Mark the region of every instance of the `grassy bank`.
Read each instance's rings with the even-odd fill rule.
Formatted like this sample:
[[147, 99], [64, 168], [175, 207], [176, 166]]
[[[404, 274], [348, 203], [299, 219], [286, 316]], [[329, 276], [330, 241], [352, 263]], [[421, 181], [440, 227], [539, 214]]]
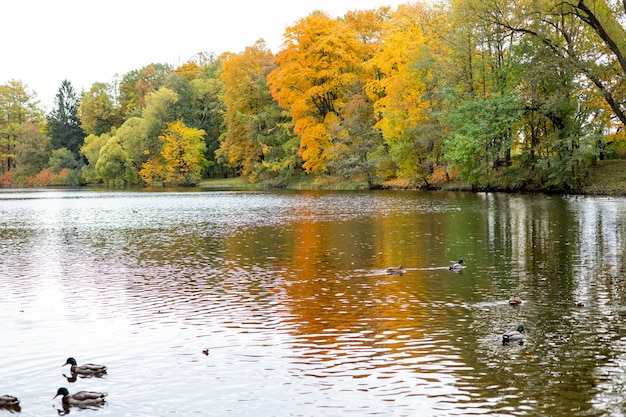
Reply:
[[582, 194], [593, 195], [600, 195], [619, 196], [626, 195], [626, 160], [610, 160], [608, 161], [602, 161], [592, 169], [586, 183], [582, 189]]
[[[626, 160], [602, 161], [592, 168], [587, 181], [581, 190], [581, 194], [593, 195], [626, 196]], [[367, 183], [351, 183], [325, 176], [301, 175], [296, 178], [285, 188], [299, 190], [313, 190], [317, 189], [336, 190], [350, 190], [367, 189]], [[272, 187], [266, 183], [250, 183], [241, 178], [229, 178], [227, 179], [213, 179], [204, 181], [199, 185], [204, 188], [223, 189], [267, 189]], [[440, 181], [435, 185], [442, 190], [464, 190], [468, 191], [472, 188], [459, 181], [449, 182]], [[407, 181], [403, 180], [392, 180], [381, 184], [382, 188], [395, 189], [411, 189], [416, 188]]]

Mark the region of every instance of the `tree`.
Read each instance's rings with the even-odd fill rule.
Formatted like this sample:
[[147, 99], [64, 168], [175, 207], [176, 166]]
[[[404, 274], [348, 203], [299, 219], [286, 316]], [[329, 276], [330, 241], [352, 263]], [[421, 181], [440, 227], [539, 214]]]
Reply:
[[441, 92], [446, 78], [444, 68], [449, 51], [444, 40], [448, 34], [450, 23], [449, 13], [447, 9], [421, 2], [399, 6], [382, 24], [381, 33], [382, 41], [378, 51], [369, 65], [375, 69], [377, 75], [369, 80], [367, 88], [374, 103], [374, 111], [378, 116], [376, 127], [381, 130], [391, 157], [396, 167], [398, 176], [409, 179], [418, 178], [425, 180], [431, 172], [433, 164], [441, 159], [441, 143], [443, 135], [435, 117], [436, 112], [441, 110]]
[[65, 148], [59, 148], [52, 151], [48, 164], [53, 173], [59, 173], [63, 169], [73, 170], [79, 167], [79, 162], [75, 158], [73, 153], [69, 149]]
[[97, 181], [101, 179], [96, 172], [96, 166], [100, 157], [100, 152], [103, 146], [111, 139], [111, 135], [108, 133], [104, 133], [99, 136], [91, 134], [85, 138], [83, 146], [81, 148], [81, 154], [87, 159], [87, 165], [83, 167], [83, 177], [88, 182]]
[[78, 116], [82, 130], [89, 135], [94, 135], [98, 136], [110, 132], [113, 127], [117, 127], [122, 123], [121, 110], [115, 105], [110, 92], [111, 88], [107, 83], [94, 83], [88, 92], [83, 93], [81, 102], [78, 109]]
[[284, 47], [277, 55], [278, 67], [269, 74], [268, 79], [271, 94], [281, 107], [290, 111], [295, 133], [301, 137], [299, 153], [304, 162], [303, 167], [308, 173], [326, 173], [328, 168], [328, 162], [333, 156], [334, 141], [327, 127], [343, 117], [339, 114], [339, 108], [346, 99], [345, 95], [359, 79], [359, 72], [362, 67], [366, 51], [354, 27], [339, 19], [332, 19], [322, 12], [316, 12], [301, 20], [295, 25], [286, 29]]
[[95, 167], [96, 174], [108, 185], [120, 186], [130, 182], [131, 184], [137, 172], [132, 169], [132, 163], [127, 152], [120, 146], [118, 139], [114, 136], [109, 139], [100, 150], [99, 157]]
[[170, 66], [166, 64], [158, 64], [154, 63], [144, 67], [139, 70], [134, 70], [128, 73], [123, 76], [119, 86], [119, 99], [121, 110], [126, 118], [139, 115], [147, 103], [146, 100], [149, 94], [157, 91], [163, 86], [166, 79], [172, 70]]
[[84, 135], [80, 125], [80, 121], [78, 117], [78, 109], [80, 104], [80, 100], [73, 87], [70, 81], [64, 80], [59, 88], [54, 101], [54, 107], [47, 118], [47, 132], [51, 138], [53, 149], [65, 148], [71, 151], [77, 159], [80, 155], [80, 147], [83, 143]]
[[161, 180], [168, 184], [191, 185], [199, 181], [206, 159], [204, 155], [205, 148], [204, 139], [205, 131], [186, 127], [183, 121], [179, 120], [173, 123], [167, 123], [167, 130], [158, 138], [163, 142], [162, 152], [159, 158], [151, 158], [143, 167], [139, 174], [149, 184], [155, 181]]
[[46, 135], [40, 125], [32, 122], [26, 122], [22, 124], [22, 130], [21, 139], [15, 149], [15, 155], [16, 171], [19, 176], [26, 177], [30, 177], [36, 175], [46, 167], [51, 155], [52, 149], [50, 137]]
[[225, 84], [221, 77], [223, 66], [222, 60], [211, 56], [202, 60], [201, 71], [197, 78], [191, 81], [194, 113], [191, 120], [186, 121], [188, 126], [206, 131], [205, 141], [206, 147], [205, 156], [208, 160], [207, 167], [207, 175], [213, 177], [226, 175], [226, 168], [216, 160], [215, 151], [220, 147], [220, 138], [225, 130], [224, 115], [224, 92]]
[[267, 109], [272, 106], [272, 100], [266, 85], [267, 74], [275, 67], [274, 56], [262, 40], [258, 40], [253, 47], [247, 47], [243, 53], [237, 54], [231, 54], [224, 59], [224, 70], [222, 76], [226, 87], [224, 95], [226, 130], [223, 135], [220, 147], [216, 152], [217, 160], [235, 168], [241, 175], [249, 177], [255, 172], [257, 165], [264, 159], [264, 155], [270, 152], [270, 136], [276, 127], [275, 122], [267, 117]]
[[23, 123], [30, 121], [36, 123], [41, 122], [43, 118], [42, 112], [39, 108], [35, 93], [30, 92], [28, 88], [22, 81], [14, 80], [10, 80], [9, 82], [0, 86], [0, 173], [8, 172], [16, 167], [15, 154], [15, 150], [21, 139], [22, 129]]

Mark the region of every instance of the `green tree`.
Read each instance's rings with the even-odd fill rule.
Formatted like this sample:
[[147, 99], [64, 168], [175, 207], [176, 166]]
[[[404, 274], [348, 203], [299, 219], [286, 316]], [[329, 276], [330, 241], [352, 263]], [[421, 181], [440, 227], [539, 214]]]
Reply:
[[20, 141], [23, 123], [30, 121], [36, 123], [42, 122], [43, 114], [36, 99], [36, 94], [30, 91], [26, 85], [21, 81], [15, 80], [11, 80], [5, 84], [0, 85], [0, 173], [8, 172], [16, 167], [15, 154], [15, 150]]
[[133, 169], [131, 161], [127, 152], [120, 145], [118, 139], [114, 136], [107, 141], [102, 147], [100, 151], [98, 160], [95, 167], [96, 174], [106, 184], [113, 186], [119, 186], [135, 182], [136, 170]]
[[520, 109], [514, 96], [497, 96], [489, 99], [476, 98], [472, 100], [466, 100], [460, 105], [455, 107], [454, 112], [448, 112], [442, 119], [451, 132], [444, 142], [446, 157], [454, 168], [458, 169], [462, 177], [476, 188], [484, 187], [490, 183], [491, 177], [492, 161], [497, 160], [502, 146], [510, 148], [511, 143], [502, 143], [502, 138], [507, 137], [511, 140], [509, 133], [514, 125], [519, 119]]
[[52, 145], [54, 149], [66, 148], [72, 152], [77, 159], [80, 155], [80, 148], [83, 143], [84, 135], [80, 125], [80, 121], [77, 114], [80, 103], [80, 98], [76, 93], [70, 81], [64, 80], [59, 88], [54, 101], [54, 105], [53, 109], [47, 117], [47, 133], [51, 137]]
[[122, 118], [120, 108], [115, 104], [110, 91], [111, 87], [105, 83], [94, 83], [88, 92], [83, 93], [82, 99], [78, 109], [78, 117], [80, 121], [82, 130], [89, 135], [100, 135], [110, 132], [113, 127], [118, 127], [121, 123]]
[[80, 164], [75, 158], [73, 153], [69, 149], [65, 148], [61, 148], [53, 150], [49, 159], [48, 164], [49, 168], [55, 173], [59, 173], [63, 169], [73, 170], [78, 168]]
[[204, 130], [206, 134], [205, 139], [206, 149], [205, 156], [207, 160], [207, 175], [211, 177], [225, 176], [227, 169], [215, 159], [215, 151], [220, 147], [220, 138], [225, 130], [224, 116], [225, 110], [223, 98], [224, 94], [225, 84], [221, 77], [223, 70], [223, 61], [210, 56], [201, 61], [201, 72], [191, 83], [193, 94], [193, 105], [194, 113], [191, 120], [185, 122], [191, 127]]
[[20, 176], [25, 178], [34, 176], [46, 167], [51, 155], [52, 149], [51, 141], [50, 137], [45, 134], [42, 127], [38, 124], [31, 122], [25, 122], [22, 126], [21, 140], [17, 145], [15, 151], [16, 173]]
[[103, 146], [111, 139], [111, 135], [108, 133], [104, 133], [98, 136], [91, 134], [84, 139], [84, 144], [81, 148], [81, 153], [87, 159], [87, 164], [83, 168], [83, 178], [88, 182], [98, 181], [101, 179], [96, 172], [96, 166], [100, 156], [100, 152]]
[[122, 112], [125, 118], [139, 115], [147, 103], [146, 99], [148, 95], [157, 91], [164, 85], [165, 81], [172, 70], [171, 66], [164, 64], [159, 64], [153, 63], [138, 70], [134, 70], [128, 73], [123, 76], [119, 86], [119, 101]]

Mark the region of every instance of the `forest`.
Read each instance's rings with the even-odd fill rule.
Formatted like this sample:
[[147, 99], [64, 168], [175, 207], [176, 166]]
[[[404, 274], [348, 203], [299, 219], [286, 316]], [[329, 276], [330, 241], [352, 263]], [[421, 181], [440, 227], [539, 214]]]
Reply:
[[580, 187], [597, 161], [626, 158], [625, 126], [626, 122], [626, 0], [452, 0], [408, 3], [396, 7], [351, 11], [337, 18], [320, 11], [303, 17], [284, 30], [281, 50], [272, 53], [262, 39], [238, 53], [199, 53], [178, 67], [153, 62], [106, 82], [94, 83], [88, 91], [76, 92], [70, 80], [61, 82], [51, 112], [45, 113], [24, 80], [10, 80], [0, 86], [0, 186], [27, 186], [103, 184], [108, 186], [147, 185], [193, 186], [212, 178], [242, 177], [248, 182], [283, 188], [303, 176], [321, 184], [340, 181], [372, 189], [395, 183], [417, 188], [436, 188], [445, 182], [461, 180], [476, 190], [492, 189], [573, 192]]

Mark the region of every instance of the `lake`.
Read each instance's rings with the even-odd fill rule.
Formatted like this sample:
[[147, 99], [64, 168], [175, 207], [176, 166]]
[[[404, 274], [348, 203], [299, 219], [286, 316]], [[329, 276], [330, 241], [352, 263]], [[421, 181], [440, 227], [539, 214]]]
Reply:
[[[3, 326], [0, 347], [0, 393], [20, 397], [22, 417], [66, 414], [112, 416], [458, 416], [479, 415], [622, 416], [626, 405], [626, 198], [406, 191], [345, 192], [289, 191], [141, 191], [0, 189], [0, 320]], [[60, 398], [52, 399], [59, 387], [108, 392], [107, 402], [100, 407], [62, 409]], [[63, 362], [72, 355], [80, 363], [102, 363], [110, 368], [104, 377], [72, 378]], [[527, 331], [523, 345], [502, 345], [502, 334], [522, 324]], [[447, 266], [462, 258], [467, 267], [460, 272], [449, 271]], [[507, 302], [516, 291], [524, 302], [515, 308]], [[402, 275], [387, 274], [385, 268], [403, 265]]]

